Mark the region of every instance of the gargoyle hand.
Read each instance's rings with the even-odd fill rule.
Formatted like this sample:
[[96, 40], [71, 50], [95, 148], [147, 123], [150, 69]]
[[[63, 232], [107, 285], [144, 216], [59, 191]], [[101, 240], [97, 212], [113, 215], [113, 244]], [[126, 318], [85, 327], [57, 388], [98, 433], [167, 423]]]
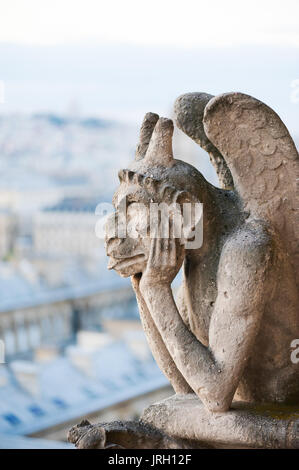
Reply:
[[141, 277], [140, 286], [141, 291], [149, 285], [157, 285], [166, 284], [170, 285], [181, 267], [184, 256], [184, 249], [180, 244], [180, 240], [173, 238], [152, 238], [149, 257], [146, 268]]

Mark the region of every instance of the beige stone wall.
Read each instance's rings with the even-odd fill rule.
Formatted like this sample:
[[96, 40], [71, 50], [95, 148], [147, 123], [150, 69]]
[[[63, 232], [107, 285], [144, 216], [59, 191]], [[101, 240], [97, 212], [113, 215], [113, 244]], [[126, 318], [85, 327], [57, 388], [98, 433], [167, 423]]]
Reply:
[[[112, 296], [110, 291], [95, 293], [87, 296], [75, 299], [70, 298], [64, 301], [42, 304], [29, 307], [0, 312], [0, 339], [4, 340], [6, 348], [6, 355], [8, 356], [36, 349], [38, 347], [45, 344], [52, 344], [69, 339], [72, 333], [72, 318], [73, 310], [77, 309], [82, 320], [82, 327], [87, 328], [89, 323], [93, 324], [96, 320], [100, 325], [100, 309], [110, 305], [117, 299], [118, 302], [127, 301], [131, 298], [133, 294], [130, 287], [114, 290]], [[22, 340], [20, 343], [20, 336], [22, 336]]]
[[33, 222], [33, 231], [34, 249], [36, 253], [51, 255], [63, 255], [64, 257], [68, 255], [99, 257], [101, 244], [95, 233], [96, 215], [91, 213], [77, 212], [40, 212], [35, 215]]

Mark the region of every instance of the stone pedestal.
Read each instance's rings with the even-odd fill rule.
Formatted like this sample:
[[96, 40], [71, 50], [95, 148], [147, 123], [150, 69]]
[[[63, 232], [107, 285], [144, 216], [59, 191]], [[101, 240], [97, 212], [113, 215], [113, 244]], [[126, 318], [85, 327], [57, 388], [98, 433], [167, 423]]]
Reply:
[[198, 447], [215, 448], [299, 448], [299, 409], [298, 405], [291, 407], [283, 405], [250, 405], [240, 402], [233, 402], [230, 411], [223, 413], [209, 413], [199, 399], [194, 394], [189, 395], [177, 395], [152, 405], [144, 411], [141, 420], [163, 432], [175, 439], [182, 439], [196, 443]]

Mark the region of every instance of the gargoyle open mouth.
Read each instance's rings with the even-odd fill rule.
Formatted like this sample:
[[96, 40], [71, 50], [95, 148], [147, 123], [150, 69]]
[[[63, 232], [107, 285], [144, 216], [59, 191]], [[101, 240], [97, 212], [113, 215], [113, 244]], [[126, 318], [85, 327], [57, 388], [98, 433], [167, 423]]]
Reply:
[[109, 270], [117, 268], [119, 270], [123, 268], [126, 268], [134, 264], [141, 262], [145, 259], [145, 255], [143, 254], [140, 254], [127, 258], [118, 259], [114, 258], [110, 258], [108, 264], [108, 268]]

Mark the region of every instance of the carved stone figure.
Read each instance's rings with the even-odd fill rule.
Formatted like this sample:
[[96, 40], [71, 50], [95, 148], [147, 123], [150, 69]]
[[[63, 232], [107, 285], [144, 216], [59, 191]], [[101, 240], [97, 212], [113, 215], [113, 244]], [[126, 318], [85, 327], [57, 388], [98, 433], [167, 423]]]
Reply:
[[[176, 125], [208, 152], [219, 177], [221, 189], [214, 187], [191, 165], [174, 158], [172, 148], [173, 122], [150, 112], [145, 116], [134, 162], [119, 173], [120, 184], [114, 196], [117, 220], [120, 206], [126, 201], [126, 226], [134, 227], [138, 237], [115, 236], [111, 220], [107, 227], [107, 253], [110, 267], [123, 276], [131, 276], [144, 330], [156, 361], [173, 386], [176, 396], [161, 404], [149, 408], [138, 423], [138, 436], [143, 435], [136, 447], [146, 446], [149, 425], [168, 438], [155, 440], [157, 448], [167, 447], [167, 439], [174, 439], [171, 445], [181, 447], [184, 438], [190, 447], [223, 442], [237, 446], [299, 446], [294, 429], [299, 413], [299, 364], [291, 360], [291, 342], [299, 336], [298, 289], [299, 275], [298, 222], [296, 184], [298, 177], [298, 153], [289, 132], [276, 113], [262, 102], [242, 93], [228, 93], [216, 97], [203, 93], [190, 93], [179, 97], [175, 104]], [[150, 207], [151, 203], [172, 205], [203, 203], [203, 244], [196, 249], [188, 246], [192, 230], [179, 239], [172, 236], [175, 214], [169, 220], [169, 236], [165, 238], [149, 234]], [[283, 440], [270, 437], [278, 427], [273, 416], [267, 421], [267, 412], [278, 407], [290, 406], [283, 422]], [[74, 443], [83, 432], [86, 441], [91, 433], [102, 433], [106, 425], [90, 426], [85, 424], [73, 432], [71, 439]], [[182, 267], [183, 282], [175, 301], [170, 284]], [[258, 421], [253, 410], [267, 403]], [[259, 429], [264, 425], [268, 432], [259, 440]], [[100, 437], [92, 447], [105, 447]], [[200, 223], [193, 214], [192, 229]], [[120, 439], [113, 444], [126, 447], [125, 441]], [[214, 430], [215, 441], [208, 434], [207, 428]], [[252, 438], [253, 427], [258, 426]], [[149, 447], [156, 446], [152, 439]]]

